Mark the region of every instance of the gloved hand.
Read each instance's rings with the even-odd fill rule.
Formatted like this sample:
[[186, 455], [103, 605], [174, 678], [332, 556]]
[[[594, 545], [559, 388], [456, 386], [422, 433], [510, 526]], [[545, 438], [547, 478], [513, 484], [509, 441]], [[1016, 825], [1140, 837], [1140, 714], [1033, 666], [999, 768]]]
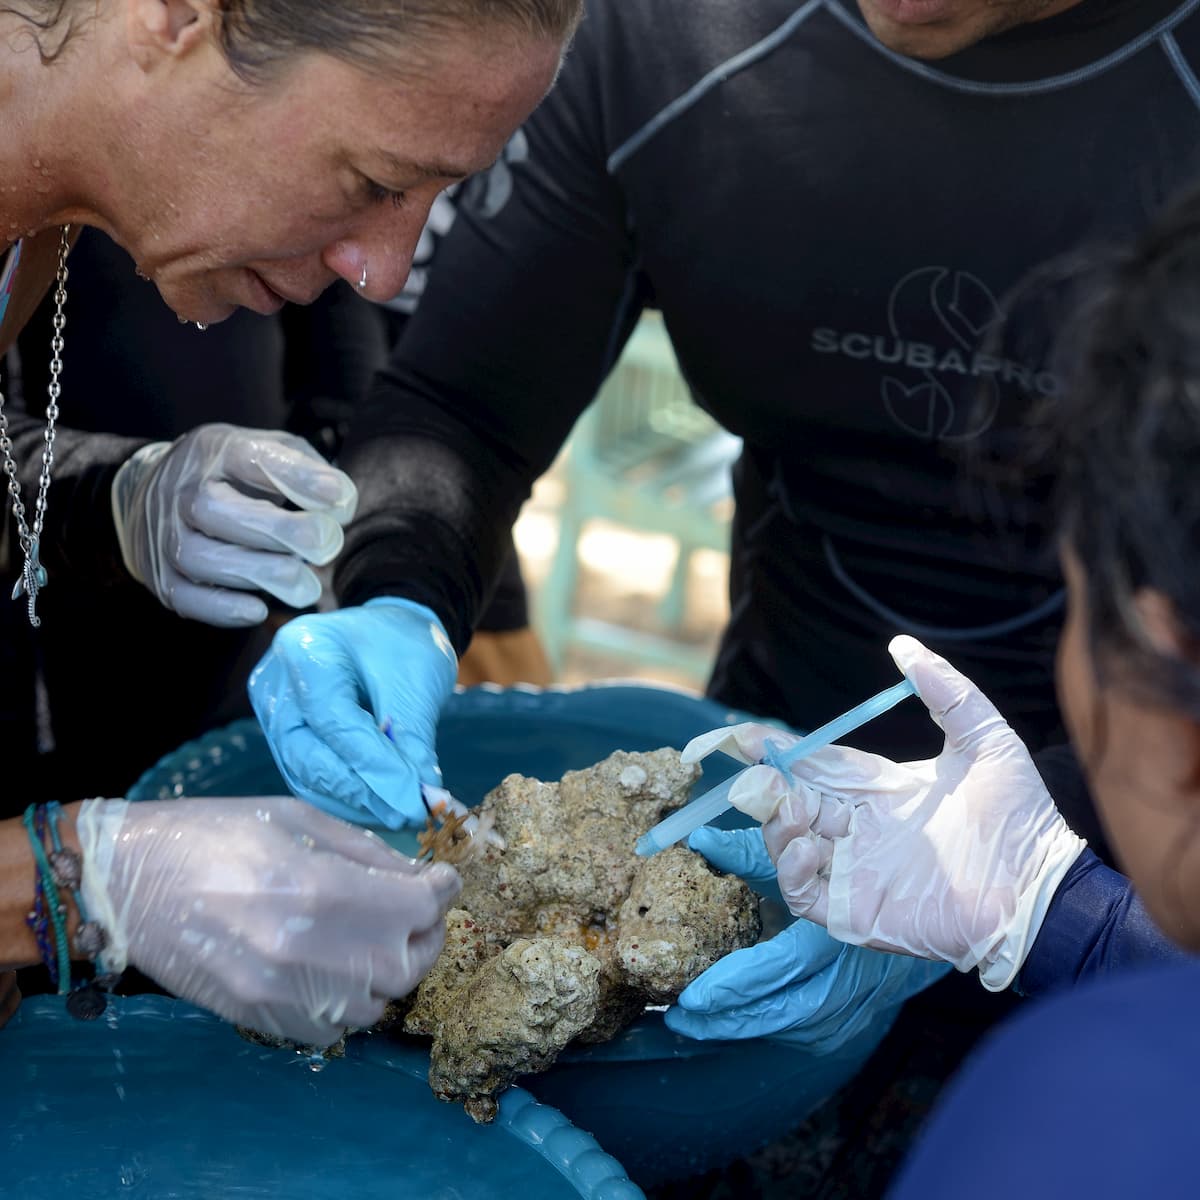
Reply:
[[[911, 637], [897, 637], [888, 648], [947, 737], [937, 759], [901, 764], [845, 747], [831, 746], [792, 764], [789, 776], [767, 764], [746, 771], [730, 794], [731, 803], [764, 821], [765, 844], [778, 867], [780, 890], [791, 912], [823, 924], [841, 941], [951, 962], [962, 972], [978, 967], [984, 987], [999, 991], [1013, 983], [1037, 934], [1057, 887], [1085, 845], [1060, 816], [1026, 748], [990, 702], [968, 679]], [[684, 758], [694, 761], [698, 751], [724, 746], [747, 762], [762, 758], [767, 737], [785, 747], [796, 739], [762, 726], [741, 726], [724, 740], [708, 734], [685, 749]]]
[[336, 557], [343, 544], [342, 528], [354, 515], [358, 494], [350, 478], [330, 465], [302, 439], [287, 433], [208, 423], [171, 442], [151, 443], [138, 451], [117, 471], [111, 491], [112, 512], [124, 563], [133, 577], [153, 592], [164, 605], [184, 616], [219, 626], [251, 626], [266, 619], [268, 606], [254, 591], [264, 591], [293, 607], [309, 607], [320, 597], [321, 582], [307, 564], [323, 565]]
[[420, 787], [439, 787], [442, 779], [434, 747], [439, 712], [455, 686], [458, 662], [442, 624], [429, 608], [400, 598], [376, 598], [359, 607], [297, 617], [281, 628], [249, 678], [249, 696], [279, 769], [291, 790], [332, 814], [361, 823], [379, 823], [391, 828], [423, 824], [427, 815]]
[[[874, 1023], [890, 1022], [902, 1003], [950, 971], [947, 964], [880, 952], [837, 942], [820, 927], [801, 918], [768, 941], [728, 954], [692, 982], [665, 1015], [666, 1024], [678, 1033], [701, 1039], [734, 1039], [769, 1036], [829, 1053], [848, 1043]], [[761, 886], [775, 875], [760, 829], [723, 831], [704, 826], [689, 837], [689, 844], [719, 869]]]
[[84, 862], [82, 896], [89, 915], [108, 932], [105, 966], [120, 971], [129, 962], [169, 991], [257, 1031], [318, 1047], [332, 1044], [350, 1027], [368, 1027], [381, 1018], [387, 999], [404, 996], [425, 976], [444, 944], [444, 914], [462, 886], [457, 872], [446, 864], [419, 864], [395, 852], [370, 833], [341, 823], [290, 796], [129, 803], [123, 800], [92, 800], [82, 804], [76, 824]]

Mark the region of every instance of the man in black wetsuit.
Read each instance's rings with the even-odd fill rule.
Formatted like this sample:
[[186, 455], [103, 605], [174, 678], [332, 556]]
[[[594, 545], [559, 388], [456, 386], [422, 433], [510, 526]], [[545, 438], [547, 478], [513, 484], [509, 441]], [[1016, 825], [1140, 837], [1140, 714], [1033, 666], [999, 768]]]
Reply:
[[[302, 795], [334, 794], [340, 812], [422, 820], [418, 782], [437, 782], [431, 732], [453, 677], [443, 646], [464, 647], [502, 556], [506, 530], [612, 364], [644, 305], [660, 307], [696, 401], [745, 442], [735, 478], [730, 617], [708, 692], [728, 704], [810, 728], [896, 680], [884, 647], [895, 632], [910, 632], [947, 657], [992, 697], [1033, 749], [1062, 739], [1051, 677], [1061, 587], [1034, 480], [1020, 504], [963, 484], [963, 451], [1000, 448], [1029, 404], [1056, 394], [1054, 295], [1036, 294], [1004, 320], [1008, 295], [1037, 268], [1133, 232], [1200, 168], [1200, 0], [862, 0], [859, 7], [836, 0], [594, 0], [557, 85], [489, 174], [471, 181], [419, 312], [347, 441], [343, 462], [360, 488], [360, 509], [334, 577], [343, 610], [287, 625], [252, 679], [252, 697], [282, 770]], [[906, 760], [937, 752], [938, 734], [915, 704], [856, 734], [855, 743]], [[385, 712], [409, 730], [402, 754], [372, 731]], [[1085, 804], [1071, 816], [1090, 841], [1099, 836]], [[347, 666], [324, 669], [332, 646]]]
[[[1036, 266], [1133, 230], [1200, 165], [1200, 15], [1180, 0], [1085, 0], [1071, 4], [872, 0], [861, 13], [834, 0], [756, 0], [752, 3], [595, 0], [557, 85], [489, 174], [471, 181], [420, 309], [347, 440], [342, 459], [360, 487], [360, 506], [334, 580], [343, 606], [397, 597], [431, 610], [461, 652], [503, 555], [510, 523], [613, 363], [643, 305], [660, 307], [696, 400], [745, 442], [735, 481], [731, 613], [709, 692], [728, 704], [809, 728], [895, 680], [884, 646], [896, 631], [910, 631], [952, 660], [998, 703], [1032, 747], [1060, 739], [1050, 672], [1061, 586], [1036, 503], [1000, 510], [962, 484], [961, 453], [987, 434], [998, 441], [1032, 399], [1053, 395], [1058, 383], [1046, 350], [1053, 329], [1044, 305], [1031, 303], [999, 340], [1003, 297]], [[411, 642], [399, 613], [376, 606], [332, 614], [337, 636], [355, 642], [354, 619], [373, 614], [367, 657], [407, 661], [405, 688], [436, 713], [443, 673], [430, 640]], [[924, 713], [905, 705], [858, 736], [864, 746], [904, 757], [937, 748]], [[278, 681], [292, 730], [332, 745], [331, 722], [369, 729], [375, 717], [356, 707], [331, 712], [318, 681], [304, 709]], [[343, 765], [338, 783], [348, 807], [364, 807], [370, 778], [396, 783], [395, 747], [363, 736], [359, 760]], [[277, 753], [303, 792], [312, 782], [287, 735], [267, 723]], [[421, 819], [417, 789], [386, 788], [398, 819]], [[264, 698], [276, 690], [269, 662], [256, 683]]]

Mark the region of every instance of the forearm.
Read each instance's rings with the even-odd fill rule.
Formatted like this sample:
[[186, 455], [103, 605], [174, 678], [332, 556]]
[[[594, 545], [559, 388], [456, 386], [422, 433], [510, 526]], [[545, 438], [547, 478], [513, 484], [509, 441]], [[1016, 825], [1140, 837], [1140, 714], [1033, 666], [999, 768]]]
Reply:
[[[474, 436], [447, 419], [439, 430], [428, 428], [378, 434], [343, 458], [359, 489], [359, 515], [347, 531], [345, 546], [335, 569], [335, 590], [342, 605], [358, 604], [379, 595], [399, 595], [426, 605], [440, 617], [458, 653], [463, 653], [487, 597], [511, 550], [511, 529], [532, 481], [504, 470]], [[416, 406], [407, 396], [403, 407], [410, 412]]]
[[[40, 956], [35, 936], [26, 919], [33, 907], [37, 880], [37, 865], [27, 832], [20, 818], [0, 822], [0, 971], [38, 964]], [[79, 844], [75, 829], [75, 821], [80, 805], [76, 803], [64, 807], [59, 822], [59, 832], [64, 846], [79, 852]], [[78, 915], [69, 893], [62, 889], [61, 894], [67, 916], [68, 940], [72, 939], [78, 924]]]
[[[1034, 995], [1073, 985], [1094, 976], [1112, 974], [1138, 965], [1187, 957], [1154, 924], [1125, 876], [1106, 865], [1093, 849], [1089, 836], [1089, 847], [1077, 858], [1058, 887], [1013, 988], [1021, 994]], [[1076, 831], [1089, 834], [1099, 826], [1083, 769], [1069, 745], [1047, 747], [1034, 760], [1056, 805]]]
[[1014, 987], [1023, 995], [1038, 995], [1097, 976], [1113, 974], [1139, 965], [1185, 959], [1189, 956], [1168, 939], [1152, 921], [1127, 878], [1104, 865], [1090, 850], [1084, 850], [1059, 886]]

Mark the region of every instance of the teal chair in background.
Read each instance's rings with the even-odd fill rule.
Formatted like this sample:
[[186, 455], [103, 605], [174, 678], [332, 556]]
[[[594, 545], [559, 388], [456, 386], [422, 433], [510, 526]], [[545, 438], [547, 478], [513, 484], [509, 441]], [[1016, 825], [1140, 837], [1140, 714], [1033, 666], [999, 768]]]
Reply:
[[[711, 667], [711, 653], [683, 637], [690, 557], [700, 548], [728, 552], [731, 499], [730, 469], [742, 445], [693, 402], [658, 311], [643, 313], [619, 360], [567, 442], [562, 463], [564, 489], [557, 548], [545, 581], [534, 601], [534, 617], [553, 669], [559, 673], [570, 648], [588, 649], [644, 666], [664, 667], [703, 682]], [[639, 532], [670, 535], [679, 547], [670, 586], [654, 606], [653, 632], [575, 613], [580, 567], [577, 545], [587, 523], [599, 518]]]

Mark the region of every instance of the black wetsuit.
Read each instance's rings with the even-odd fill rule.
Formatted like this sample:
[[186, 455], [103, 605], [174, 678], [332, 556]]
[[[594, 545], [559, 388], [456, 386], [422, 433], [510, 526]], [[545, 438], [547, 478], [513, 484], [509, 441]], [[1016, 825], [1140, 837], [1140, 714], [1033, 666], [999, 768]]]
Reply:
[[[253, 428], [292, 428], [332, 456], [347, 416], [388, 351], [382, 311], [341, 283], [308, 308], [289, 306], [273, 318], [242, 311], [203, 333], [179, 323], [151, 284], [137, 279], [131, 258], [102, 233], [85, 229], [71, 254], [60, 420], [51, 498], [45, 525], [51, 543], [75, 556], [88, 555], [113, 535], [108, 485], [116, 465], [148, 439], [171, 439], [204, 422], [223, 421]], [[32, 785], [0, 801], [0, 815], [15, 815], [32, 799], [123, 794], [161, 755], [215, 727], [251, 714], [244, 683], [279, 622], [293, 611], [276, 605], [271, 622], [249, 629], [226, 629], [181, 619], [115, 562], [98, 571], [72, 572], [47, 552], [51, 580], [38, 601], [43, 627], [31, 631], [22, 602], [5, 606], [0, 614], [0, 632], [7, 662], [5, 698], [0, 704], [0, 731], [7, 756]], [[10, 389], [13, 426], [40, 429], [44, 422], [53, 303], [47, 297], [17, 339], [20, 377]], [[35, 714], [35, 665], [44, 684], [42, 734], [48, 721], [55, 749], [37, 745]], [[79, 486], [64, 512], [64, 490], [73, 480]]]
[[[736, 474], [731, 614], [709, 690], [728, 704], [810, 728], [896, 680], [885, 644], [900, 629], [918, 634], [984, 687], [1034, 747], [1059, 735], [1051, 668], [1061, 586], [1033, 480], [1024, 505], [964, 481], [963, 450], [998, 441], [1027, 403], [1060, 387], [1047, 347], [1056, 319], [1051, 301], [1028, 303], [997, 343], [1002, 299], [1030, 270], [1064, 253], [1131, 234], [1200, 164], [1200, 17], [1179, 0], [1087, 0], [1056, 18], [1026, 25], [936, 64], [922, 64], [884, 51], [851, 4], [778, 0], [593, 0], [557, 85], [491, 172], [470, 182], [424, 298], [392, 364], [348, 438], [343, 459], [364, 497], [334, 581], [344, 604], [394, 592], [430, 603], [463, 647], [513, 518], [616, 356], [643, 305], [660, 307], [696, 400], [746, 443]], [[937, 749], [939, 736], [915, 703], [855, 735], [860, 744], [906, 757]]]

